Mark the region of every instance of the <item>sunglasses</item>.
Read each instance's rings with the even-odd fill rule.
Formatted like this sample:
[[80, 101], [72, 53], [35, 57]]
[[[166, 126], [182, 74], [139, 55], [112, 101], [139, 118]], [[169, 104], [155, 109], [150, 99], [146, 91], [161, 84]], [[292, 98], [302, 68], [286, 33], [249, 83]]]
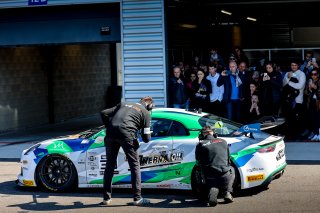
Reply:
[[311, 73], [311, 76], [317, 76], [319, 74], [317, 73]]

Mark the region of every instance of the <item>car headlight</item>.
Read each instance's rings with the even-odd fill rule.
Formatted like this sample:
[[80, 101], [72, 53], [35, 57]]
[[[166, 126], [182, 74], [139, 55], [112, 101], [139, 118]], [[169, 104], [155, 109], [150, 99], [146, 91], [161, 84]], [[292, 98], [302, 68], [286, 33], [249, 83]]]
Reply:
[[41, 144], [37, 143], [39, 144], [36, 144], [32, 146], [28, 149], [27, 150], [24, 154], [25, 155], [29, 155], [27, 154], [33, 151], [38, 148]]

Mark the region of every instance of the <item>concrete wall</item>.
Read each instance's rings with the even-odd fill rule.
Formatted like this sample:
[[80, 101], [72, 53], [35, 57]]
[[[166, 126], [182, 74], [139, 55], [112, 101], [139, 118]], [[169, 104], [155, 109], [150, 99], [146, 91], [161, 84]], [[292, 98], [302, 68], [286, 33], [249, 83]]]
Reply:
[[34, 126], [49, 123], [49, 109], [52, 107], [51, 113], [53, 113], [54, 121], [59, 122], [73, 118], [86, 116], [94, 114], [100, 111], [105, 105], [105, 96], [107, 88], [111, 84], [110, 63], [110, 49], [108, 44], [92, 44], [88, 45], [72, 45], [50, 46], [18, 47], [0, 48], [0, 133], [9, 130]]
[[110, 49], [108, 44], [97, 44], [95, 45], [72, 45], [62, 46], [58, 49], [55, 60], [54, 85], [54, 101], [55, 121], [62, 121], [68, 119], [97, 113], [104, 107], [105, 103], [104, 97], [108, 87], [111, 83], [110, 64]]
[[40, 48], [34, 47], [19, 47], [15, 48], [0, 48], [0, 131], [20, 127], [31, 126], [48, 122], [47, 101], [47, 77], [45, 65], [45, 59]]

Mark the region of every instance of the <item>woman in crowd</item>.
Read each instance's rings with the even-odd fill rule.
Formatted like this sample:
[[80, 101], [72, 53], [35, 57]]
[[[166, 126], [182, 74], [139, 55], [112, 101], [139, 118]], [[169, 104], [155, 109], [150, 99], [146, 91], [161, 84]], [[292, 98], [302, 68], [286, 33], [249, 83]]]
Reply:
[[276, 116], [276, 118], [279, 114], [279, 112], [281, 101], [282, 77], [280, 72], [276, 71], [274, 64], [271, 62], [267, 62], [265, 66], [266, 72], [264, 72], [262, 76], [261, 87], [261, 100], [263, 108], [264, 115]]
[[255, 123], [256, 122], [260, 122], [258, 121], [261, 116], [259, 100], [259, 97], [257, 93], [253, 93], [251, 99], [251, 104], [250, 106], [248, 118], [249, 122]]
[[306, 100], [308, 116], [307, 122], [307, 126], [311, 133], [308, 138], [312, 140], [313, 141], [320, 141], [320, 88], [319, 71], [317, 68], [313, 68], [311, 72], [310, 73], [311, 77], [307, 83], [305, 89]]
[[188, 74], [188, 77], [186, 81], [186, 89], [188, 101], [186, 102], [188, 102], [187, 106], [188, 108], [186, 109], [190, 109], [190, 100], [191, 100], [193, 95], [192, 84], [197, 78], [197, 73], [192, 71]]
[[212, 90], [211, 82], [205, 78], [205, 73], [203, 70], [199, 69], [197, 73], [198, 80], [193, 81], [192, 86], [192, 90], [193, 94], [191, 98], [190, 109], [195, 109], [199, 110], [201, 108], [203, 112], [208, 112], [210, 101], [210, 94]]

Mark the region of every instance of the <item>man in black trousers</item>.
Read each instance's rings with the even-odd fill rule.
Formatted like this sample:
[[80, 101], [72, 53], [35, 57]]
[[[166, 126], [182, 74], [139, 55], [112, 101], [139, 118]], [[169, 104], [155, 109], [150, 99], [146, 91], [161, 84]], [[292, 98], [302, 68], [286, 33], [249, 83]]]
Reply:
[[214, 131], [210, 126], [204, 126], [199, 137], [200, 142], [196, 147], [195, 154], [197, 162], [200, 166], [204, 176], [206, 184], [209, 189], [208, 202], [210, 206], [216, 206], [218, 202], [217, 199], [220, 190], [223, 197], [226, 203], [233, 202], [233, 198], [231, 193], [233, 192], [233, 185], [235, 177], [234, 171], [230, 163], [230, 159], [229, 148], [227, 143], [224, 139], [217, 138], [217, 135]]
[[107, 162], [104, 174], [103, 197], [103, 201], [100, 205], [111, 205], [112, 180], [117, 158], [120, 147], [124, 150], [127, 158], [131, 173], [131, 180], [134, 197], [133, 196], [134, 201], [133, 204], [139, 206], [150, 203], [149, 199], [142, 198], [141, 193], [141, 180], [139, 156], [138, 152], [139, 144], [137, 133], [140, 129], [142, 138], [145, 143], [149, 142], [151, 138], [151, 133], [150, 129], [151, 121], [151, 116], [149, 111], [151, 111], [153, 106], [153, 101], [151, 97], [148, 96], [143, 98], [137, 103], [132, 103], [126, 102], [120, 103], [116, 106], [102, 111], [101, 114], [102, 120], [106, 127], [106, 136], [104, 142], [105, 142]]

